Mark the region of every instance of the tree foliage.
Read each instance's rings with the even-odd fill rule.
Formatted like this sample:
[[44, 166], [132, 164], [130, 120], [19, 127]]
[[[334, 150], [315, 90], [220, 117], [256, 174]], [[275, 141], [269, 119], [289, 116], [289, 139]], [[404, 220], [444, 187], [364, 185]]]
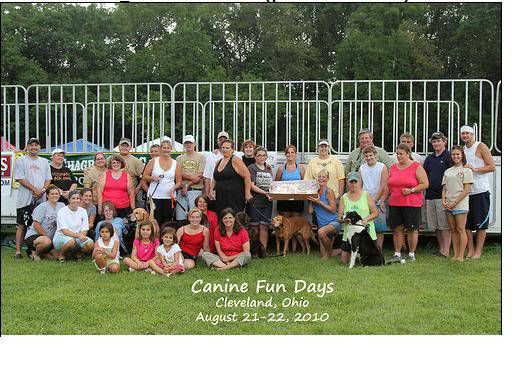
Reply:
[[384, 4], [351, 3], [347, 4], [314, 3], [278, 4], [259, 3], [149, 4], [119, 4], [106, 8], [98, 5], [58, 4], [3, 4], [1, 8], [1, 78], [3, 84], [126, 82], [155, 82], [263, 80], [407, 79], [412, 78], [486, 78], [496, 83], [501, 77], [501, 4], [480, 3]]

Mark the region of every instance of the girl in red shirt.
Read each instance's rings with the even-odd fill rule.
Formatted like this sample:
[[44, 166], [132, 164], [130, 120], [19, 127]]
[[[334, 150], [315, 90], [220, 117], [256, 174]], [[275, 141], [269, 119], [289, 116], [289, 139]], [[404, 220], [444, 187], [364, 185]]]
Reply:
[[191, 269], [195, 267], [198, 258], [201, 254], [201, 251], [209, 252], [209, 230], [205, 226], [201, 225], [202, 213], [198, 208], [193, 208], [188, 214], [189, 224], [179, 228], [177, 232], [177, 239], [183, 256], [186, 269]]
[[210, 200], [207, 195], [203, 195], [198, 196], [195, 200], [195, 206], [203, 213], [202, 223], [205, 227], [209, 228], [210, 233], [209, 242], [210, 248], [210, 252], [215, 253], [214, 232], [216, 228], [217, 230], [218, 225], [218, 221], [217, 216], [215, 212], [208, 209], [209, 204]]

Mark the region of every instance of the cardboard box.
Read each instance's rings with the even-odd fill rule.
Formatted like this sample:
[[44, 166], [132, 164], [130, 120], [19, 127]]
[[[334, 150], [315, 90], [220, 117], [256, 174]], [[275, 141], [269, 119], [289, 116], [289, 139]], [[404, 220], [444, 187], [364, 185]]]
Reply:
[[269, 190], [269, 195], [275, 200], [307, 200], [308, 197], [318, 197], [318, 186], [315, 180], [300, 181], [275, 181], [271, 183]]

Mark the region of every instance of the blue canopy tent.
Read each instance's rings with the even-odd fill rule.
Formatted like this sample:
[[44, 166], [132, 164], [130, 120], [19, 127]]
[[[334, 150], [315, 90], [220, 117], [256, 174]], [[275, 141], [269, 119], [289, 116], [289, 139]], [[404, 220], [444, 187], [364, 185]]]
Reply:
[[62, 148], [66, 153], [70, 153], [93, 152], [91, 153], [100, 152], [104, 152], [109, 151], [104, 148], [100, 146], [90, 142], [83, 139], [79, 139], [74, 142], [69, 142], [59, 146], [55, 146], [48, 149], [49, 148], [42, 149], [41, 152], [50, 152], [56, 148]]

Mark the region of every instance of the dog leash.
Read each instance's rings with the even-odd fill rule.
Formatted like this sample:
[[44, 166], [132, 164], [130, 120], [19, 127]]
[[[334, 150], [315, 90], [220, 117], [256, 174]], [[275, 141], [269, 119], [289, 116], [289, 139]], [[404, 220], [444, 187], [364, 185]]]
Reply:
[[269, 222], [271, 222], [272, 219], [267, 217], [257, 208], [256, 208], [252, 202], [252, 200], [249, 200], [248, 203], [249, 204], [257, 211], [255, 212], [258, 212], [263, 218]]

